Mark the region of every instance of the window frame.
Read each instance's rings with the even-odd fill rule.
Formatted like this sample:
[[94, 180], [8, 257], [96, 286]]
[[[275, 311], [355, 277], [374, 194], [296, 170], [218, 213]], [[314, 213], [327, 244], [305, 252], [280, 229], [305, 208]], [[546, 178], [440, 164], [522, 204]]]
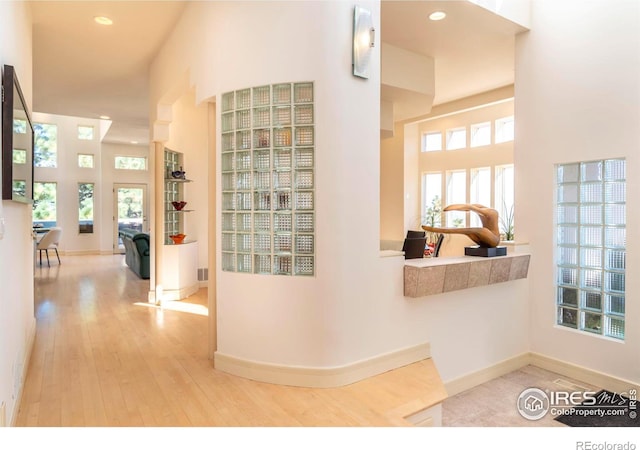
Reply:
[[[562, 329], [571, 329], [587, 335], [624, 342], [626, 338], [626, 221], [626, 158], [612, 158], [561, 164], [556, 165], [555, 188], [555, 272], [555, 293], [556, 326]], [[608, 177], [607, 171], [613, 172], [612, 165], [620, 163], [622, 178]], [[609, 216], [607, 210], [614, 216], [622, 211], [622, 224], [618, 223]], [[599, 174], [591, 173], [594, 164], [599, 164]], [[619, 268], [610, 262], [619, 258]], [[595, 317], [598, 326], [589, 326], [588, 322], [594, 323]], [[618, 311], [614, 311], [611, 304], [617, 304]]]

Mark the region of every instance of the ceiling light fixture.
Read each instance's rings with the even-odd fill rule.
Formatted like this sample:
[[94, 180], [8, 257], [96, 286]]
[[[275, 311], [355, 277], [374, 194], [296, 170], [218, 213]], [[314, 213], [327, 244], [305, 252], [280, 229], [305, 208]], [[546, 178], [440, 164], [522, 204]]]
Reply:
[[130, 141], [131, 144], [135, 145], [139, 143], [140, 142], [133, 140], [135, 141]]
[[104, 115], [99, 116], [100, 119], [105, 120], [109, 120], [111, 119], [110, 116]]
[[94, 16], [94, 20], [97, 24], [104, 25], [112, 25], [113, 23], [113, 21], [109, 18], [105, 16], [96, 16], [95, 18]]
[[429, 19], [433, 21], [438, 21], [443, 19], [446, 17], [446, 13], [442, 11], [435, 11], [429, 15]]

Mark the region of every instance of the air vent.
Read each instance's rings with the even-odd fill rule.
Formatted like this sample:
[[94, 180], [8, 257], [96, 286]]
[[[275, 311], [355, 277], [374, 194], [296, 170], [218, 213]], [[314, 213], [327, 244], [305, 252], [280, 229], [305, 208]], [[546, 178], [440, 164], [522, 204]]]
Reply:
[[208, 268], [199, 268], [198, 271], [198, 281], [208, 281]]

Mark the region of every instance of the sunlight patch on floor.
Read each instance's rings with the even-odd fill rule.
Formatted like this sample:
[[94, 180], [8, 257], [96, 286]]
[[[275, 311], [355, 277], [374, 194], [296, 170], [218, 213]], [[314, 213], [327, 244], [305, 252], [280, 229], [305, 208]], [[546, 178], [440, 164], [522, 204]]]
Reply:
[[138, 302], [133, 304], [137, 306], [143, 306], [152, 308], [156, 309], [184, 312], [204, 316], [208, 316], [208, 309], [206, 306], [202, 305], [177, 301], [173, 301], [171, 302], [165, 302], [161, 305], [156, 305], [152, 303]]

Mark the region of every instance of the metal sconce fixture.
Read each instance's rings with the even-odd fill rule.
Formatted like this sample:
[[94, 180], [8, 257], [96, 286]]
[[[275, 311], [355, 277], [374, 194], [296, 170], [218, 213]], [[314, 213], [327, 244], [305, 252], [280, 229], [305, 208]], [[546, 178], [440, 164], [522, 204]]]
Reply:
[[369, 78], [369, 64], [375, 41], [375, 29], [373, 26], [373, 21], [371, 11], [355, 5], [354, 12], [353, 39], [353, 75], [362, 78]]

